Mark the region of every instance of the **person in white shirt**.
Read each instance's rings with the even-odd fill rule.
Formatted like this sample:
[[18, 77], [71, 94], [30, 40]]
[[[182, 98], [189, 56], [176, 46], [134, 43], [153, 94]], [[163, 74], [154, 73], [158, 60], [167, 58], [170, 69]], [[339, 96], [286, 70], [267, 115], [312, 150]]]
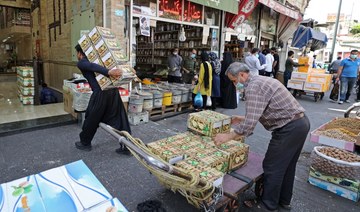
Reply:
[[264, 76], [266, 76], [270, 77], [272, 73], [273, 69], [274, 58], [272, 54], [271, 53], [270, 49], [266, 49], [262, 52], [265, 53], [266, 61], [266, 66], [264, 74]]
[[259, 51], [261, 51], [257, 48], [253, 48], [251, 52], [251, 55], [246, 57], [245, 59], [245, 63], [249, 68], [250, 72], [254, 75], [259, 75], [259, 70], [261, 70], [265, 68], [266, 66], [266, 64], [262, 65], [260, 65], [259, 56]]

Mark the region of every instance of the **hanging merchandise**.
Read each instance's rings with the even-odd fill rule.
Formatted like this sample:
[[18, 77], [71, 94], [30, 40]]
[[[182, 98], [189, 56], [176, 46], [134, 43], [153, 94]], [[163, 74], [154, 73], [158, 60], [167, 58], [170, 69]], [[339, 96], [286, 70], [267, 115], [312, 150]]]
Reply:
[[183, 42], [186, 41], [185, 30], [184, 32], [184, 27], [181, 27], [181, 33], [180, 31], [179, 41]]
[[149, 17], [140, 17], [140, 29], [141, 35], [149, 37], [150, 35], [150, 21]]

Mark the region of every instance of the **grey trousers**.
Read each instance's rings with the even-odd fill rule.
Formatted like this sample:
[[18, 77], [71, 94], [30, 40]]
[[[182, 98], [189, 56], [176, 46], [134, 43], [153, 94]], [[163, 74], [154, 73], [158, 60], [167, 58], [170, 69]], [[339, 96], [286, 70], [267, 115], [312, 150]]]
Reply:
[[290, 122], [281, 128], [274, 130], [263, 162], [264, 178], [264, 189], [261, 200], [269, 210], [273, 210], [277, 209], [279, 204], [289, 205], [291, 201], [297, 162], [308, 134], [310, 127], [310, 123], [306, 115], [304, 117]]

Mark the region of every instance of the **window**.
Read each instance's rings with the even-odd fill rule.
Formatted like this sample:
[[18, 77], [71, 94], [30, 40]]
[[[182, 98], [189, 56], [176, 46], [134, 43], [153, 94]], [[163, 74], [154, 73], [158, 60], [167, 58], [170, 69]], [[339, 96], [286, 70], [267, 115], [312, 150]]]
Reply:
[[219, 26], [220, 24], [220, 10], [214, 9], [215, 8], [205, 7], [205, 11], [204, 24], [210, 25], [213, 26]]
[[139, 14], [152, 16], [156, 16], [157, 8], [157, 1], [155, 0], [134, 0], [133, 3], [133, 13], [135, 14]]

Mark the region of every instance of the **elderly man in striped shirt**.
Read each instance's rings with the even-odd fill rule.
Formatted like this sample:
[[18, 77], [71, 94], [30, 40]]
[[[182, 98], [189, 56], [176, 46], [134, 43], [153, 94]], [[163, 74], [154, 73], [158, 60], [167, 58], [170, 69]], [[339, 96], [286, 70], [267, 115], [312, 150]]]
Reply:
[[232, 124], [235, 128], [235, 132], [224, 134], [218, 134], [214, 139], [216, 146], [229, 140], [235, 139], [240, 136], [249, 136], [253, 131], [258, 121], [268, 130], [273, 132], [263, 163], [264, 177], [264, 190], [260, 201], [247, 201], [248, 205], [259, 204], [266, 211], [277, 211], [278, 207], [290, 210], [291, 208], [290, 204], [292, 196], [296, 165], [310, 128], [310, 124], [307, 117], [304, 113], [304, 109], [280, 82], [270, 77], [256, 76], [249, 72], [249, 68], [246, 64], [235, 62], [227, 69], [226, 74], [235, 85], [239, 83], [244, 84], [246, 98], [246, 112], [245, 116], [234, 116], [232, 119]]

